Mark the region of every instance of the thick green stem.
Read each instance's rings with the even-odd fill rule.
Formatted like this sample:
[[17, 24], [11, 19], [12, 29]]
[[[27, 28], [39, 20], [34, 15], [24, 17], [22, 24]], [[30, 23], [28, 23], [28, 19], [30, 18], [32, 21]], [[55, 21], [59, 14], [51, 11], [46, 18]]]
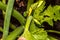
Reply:
[[[18, 11], [14, 10], [13, 11], [12, 16], [16, 18], [21, 24], [22, 25], [24, 25], [26, 20], [25, 19]], [[0, 1], [0, 9], [4, 10], [5, 12], [6, 10], [6, 6], [7, 8], [6, 4], [5, 4]]]
[[27, 19], [25, 27], [25, 30], [28, 30], [32, 19], [32, 16], [29, 16]]
[[12, 12], [14, 3], [15, 0], [9, 0], [8, 3], [5, 16], [4, 23], [3, 35], [3, 40], [7, 40], [6, 39], [8, 35], [10, 22]]

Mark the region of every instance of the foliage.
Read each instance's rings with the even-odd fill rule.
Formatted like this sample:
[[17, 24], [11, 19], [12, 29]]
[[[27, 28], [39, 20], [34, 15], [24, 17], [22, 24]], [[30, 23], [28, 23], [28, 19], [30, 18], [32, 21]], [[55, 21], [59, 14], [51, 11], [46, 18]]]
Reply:
[[[5, 13], [4, 27], [5, 29], [0, 28], [1, 29], [0, 31], [2, 31], [3, 32], [4, 37], [6, 37], [6, 38], [4, 38], [4, 39], [2, 38], [3, 40], [15, 40], [16, 38], [20, 36], [20, 37], [24, 37], [26, 40], [58, 40], [56, 38], [53, 37], [48, 35], [48, 32], [53, 32], [58, 34], [60, 34], [60, 32], [59, 31], [55, 31], [55, 30], [45, 30], [44, 28], [41, 28], [42, 26], [41, 26], [43, 22], [47, 22], [49, 25], [53, 26], [53, 21], [57, 21], [57, 20], [60, 20], [60, 6], [59, 5], [52, 6], [50, 5], [46, 9], [45, 2], [44, 0], [39, 0], [38, 1], [34, 3], [34, 0], [28, 0], [28, 4], [27, 4], [27, 11], [24, 12], [24, 16], [23, 16], [17, 11], [15, 9], [13, 10], [13, 3], [15, 2], [13, 0], [8, 0], [8, 5], [5, 4], [0, 1], [0, 9], [5, 11], [6, 13]], [[10, 28], [14, 29], [14, 31], [11, 32], [9, 32], [8, 28], [9, 29], [10, 20], [11, 18], [10, 17], [11, 17], [11, 12], [13, 17], [15, 17], [20, 22], [21, 26], [17, 28], [15, 27], [15, 25], [12, 25], [13, 27]], [[41, 26], [40, 28], [37, 25]], [[11, 2], [9, 2], [9, 1], [11, 1]], [[8, 7], [6, 8], [6, 6]], [[8, 35], [8, 33], [10, 34]], [[8, 14], [8, 13], [10, 13]], [[8, 16], [10, 16], [8, 17]], [[23, 31], [23, 30], [25, 30]], [[12, 3], [11, 2], [12, 2]], [[11, 3], [11, 4], [10, 3]], [[26, 17], [26, 18], [25, 18]], [[7, 23], [8, 22], [8, 23]], [[6, 33], [7, 32], [7, 33]], [[22, 33], [23, 32], [23, 33]], [[22, 34], [21, 33], [22, 33]], [[21, 35], [21, 36], [20, 36]]]
[[[50, 4], [47, 9], [45, 9], [45, 2], [44, 2], [38, 7], [39, 4], [38, 3], [33, 4], [34, 5], [34, 7], [32, 5], [33, 13], [32, 13], [34, 18], [37, 19], [42, 24], [43, 22], [48, 22], [51, 26], [53, 26], [53, 19], [54, 21], [60, 20], [59, 16], [60, 14], [59, 14], [60, 6], [57, 5], [53, 7]], [[37, 6], [36, 4], [38, 4]], [[33, 8], [35, 8], [34, 10]], [[36, 7], [36, 8], [35, 8]], [[57, 14], [58, 13], [58, 14]]]

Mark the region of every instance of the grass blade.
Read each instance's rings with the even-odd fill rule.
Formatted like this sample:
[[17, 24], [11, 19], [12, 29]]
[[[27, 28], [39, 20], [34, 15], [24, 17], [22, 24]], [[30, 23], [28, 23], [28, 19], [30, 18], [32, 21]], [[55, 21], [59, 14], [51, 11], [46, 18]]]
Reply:
[[5, 16], [4, 23], [3, 35], [3, 40], [6, 40], [7, 35], [8, 37], [9, 28], [10, 20], [13, 7], [14, 1], [15, 0], [9, 0], [8, 3]]

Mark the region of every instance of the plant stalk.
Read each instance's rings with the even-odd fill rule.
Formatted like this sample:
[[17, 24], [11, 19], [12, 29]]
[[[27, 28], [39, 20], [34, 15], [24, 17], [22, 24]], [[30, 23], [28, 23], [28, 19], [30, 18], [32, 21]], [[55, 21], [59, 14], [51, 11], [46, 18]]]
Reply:
[[3, 34], [3, 40], [7, 40], [6, 39], [8, 35], [10, 22], [12, 12], [14, 3], [14, 0], [9, 0], [8, 3], [5, 16], [4, 23]]

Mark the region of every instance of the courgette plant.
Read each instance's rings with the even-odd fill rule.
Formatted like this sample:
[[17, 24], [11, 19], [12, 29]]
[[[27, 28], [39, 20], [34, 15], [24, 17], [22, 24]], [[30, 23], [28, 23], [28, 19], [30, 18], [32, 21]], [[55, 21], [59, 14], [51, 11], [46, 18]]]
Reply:
[[[17, 11], [14, 9], [13, 10], [14, 1], [16, 0], [8, 0], [8, 4], [3, 3], [7, 1], [5, 0], [2, 1], [4, 2], [0, 1], [0, 8], [3, 12], [4, 14], [3, 15], [5, 16], [4, 21], [4, 28], [1, 28], [0, 26], [0, 31], [3, 32], [3, 37], [0, 39], [5, 40], [16, 40], [17, 37], [17, 40], [58, 40], [58, 39], [53, 37], [49, 35], [48, 36], [48, 32], [53, 32], [59, 34], [60, 34], [60, 32], [59, 31], [51, 30], [45, 30], [43, 26], [42, 27], [43, 24], [41, 23], [46, 22], [50, 25], [53, 26], [53, 19], [55, 21], [60, 20], [60, 6], [58, 5], [53, 6], [49, 5], [46, 10], [45, 7], [46, 7], [45, 4], [46, 4], [45, 0], [36, 0], [38, 1], [34, 3], [34, 0], [28, 0], [27, 7], [27, 9], [24, 13], [24, 15], [22, 15]], [[20, 23], [21, 25], [20, 26], [16, 28], [16, 26], [10, 23], [11, 16], [15, 17]], [[11, 24], [11, 28], [15, 31], [9, 32], [9, 27]], [[38, 25], [41, 27], [36, 26]]]

